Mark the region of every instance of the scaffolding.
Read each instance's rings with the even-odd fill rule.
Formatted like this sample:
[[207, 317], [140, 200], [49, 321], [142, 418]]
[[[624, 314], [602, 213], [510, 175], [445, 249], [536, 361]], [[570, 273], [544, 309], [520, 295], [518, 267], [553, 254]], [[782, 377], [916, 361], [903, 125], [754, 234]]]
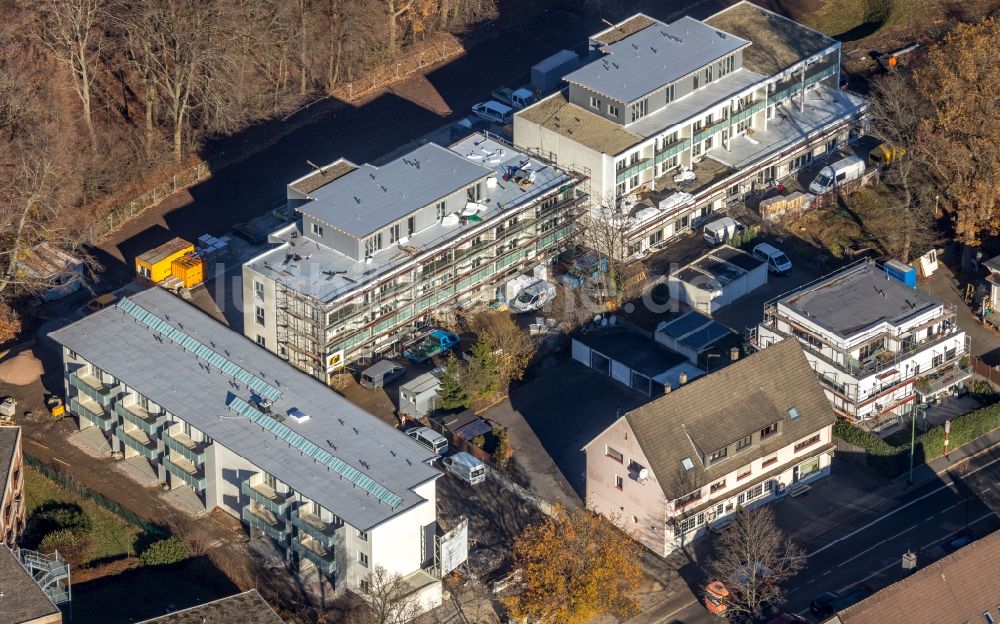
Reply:
[[57, 550], [50, 554], [45, 554], [31, 550], [16, 548], [15, 555], [22, 566], [29, 574], [35, 582], [56, 606], [71, 602], [70, 566]]

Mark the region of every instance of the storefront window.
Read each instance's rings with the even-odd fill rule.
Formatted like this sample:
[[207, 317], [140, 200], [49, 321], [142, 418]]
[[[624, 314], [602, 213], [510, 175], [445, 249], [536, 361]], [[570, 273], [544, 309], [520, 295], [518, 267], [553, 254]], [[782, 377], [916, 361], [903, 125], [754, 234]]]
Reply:
[[820, 458], [818, 456], [799, 464], [799, 475], [800, 479], [805, 477], [820, 470]]

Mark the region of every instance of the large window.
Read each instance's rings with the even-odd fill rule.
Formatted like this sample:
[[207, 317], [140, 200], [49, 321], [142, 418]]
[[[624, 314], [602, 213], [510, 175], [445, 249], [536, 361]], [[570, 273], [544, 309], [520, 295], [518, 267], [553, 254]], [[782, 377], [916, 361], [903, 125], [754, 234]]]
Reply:
[[446, 201], [441, 201], [437, 202], [435, 206], [436, 216], [437, 219], [442, 219], [446, 214]]
[[818, 456], [810, 459], [798, 465], [799, 470], [798, 473], [800, 479], [805, 478], [807, 476], [820, 470], [820, 458]]
[[631, 121], [634, 122], [646, 116], [648, 112], [648, 99], [645, 98], [631, 105]]
[[802, 450], [814, 444], [818, 443], [820, 439], [820, 435], [818, 433], [794, 445], [794, 452], [798, 453]]
[[752, 435], [749, 435], [737, 441], [736, 445], [737, 451], [739, 451], [751, 446], [752, 442]]
[[610, 446], [606, 446], [606, 456], [621, 464], [623, 463], [623, 454], [619, 451]]
[[727, 455], [727, 447], [724, 447], [713, 452], [709, 456], [709, 463], [713, 463], [720, 460], [725, 458]]
[[760, 432], [760, 437], [762, 440], [768, 437], [777, 433], [779, 424], [778, 422], [775, 422], [762, 429]]
[[704, 524], [704, 513], [700, 513], [695, 516], [683, 519], [678, 524], [678, 529], [677, 534], [680, 535], [684, 534]]
[[382, 236], [381, 232], [366, 239], [365, 244], [365, 252], [366, 256], [370, 256], [382, 249]]

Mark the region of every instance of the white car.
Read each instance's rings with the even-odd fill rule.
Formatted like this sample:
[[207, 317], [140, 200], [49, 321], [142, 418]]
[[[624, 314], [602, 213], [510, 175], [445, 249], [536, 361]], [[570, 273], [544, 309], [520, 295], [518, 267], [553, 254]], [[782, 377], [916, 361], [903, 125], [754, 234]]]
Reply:
[[524, 313], [534, 311], [540, 309], [555, 297], [556, 291], [555, 285], [545, 280], [537, 280], [519, 292], [512, 302], [508, 305], [517, 313]]
[[753, 248], [753, 255], [762, 261], [766, 263], [769, 271], [779, 276], [786, 275], [792, 271], [792, 264], [786, 254], [779, 249], [767, 243], [760, 243]]
[[472, 107], [472, 111], [475, 116], [484, 120], [502, 125], [506, 125], [510, 123], [512, 119], [513, 109], [499, 102], [490, 101], [479, 103]]

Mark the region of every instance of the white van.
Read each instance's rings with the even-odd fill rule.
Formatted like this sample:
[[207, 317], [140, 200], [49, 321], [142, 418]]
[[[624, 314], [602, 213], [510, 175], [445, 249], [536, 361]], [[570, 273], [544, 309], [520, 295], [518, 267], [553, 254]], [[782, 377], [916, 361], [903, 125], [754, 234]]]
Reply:
[[476, 485], [486, 480], [486, 471], [484, 463], [470, 454], [465, 452], [458, 452], [458, 453], [442, 459], [442, 463], [449, 472], [471, 485]]
[[777, 275], [786, 275], [792, 271], [792, 264], [786, 254], [777, 248], [767, 243], [760, 243], [753, 248], [753, 255], [762, 261], [766, 263], [769, 271]]
[[428, 427], [422, 426], [405, 431], [407, 435], [434, 452], [437, 455], [442, 455], [447, 451], [449, 444], [447, 438]]
[[864, 160], [857, 156], [850, 156], [822, 168], [819, 173], [809, 187], [811, 193], [818, 195], [831, 191], [840, 186], [854, 180], [861, 178], [864, 173], [866, 165]]
[[502, 125], [506, 125], [510, 123], [512, 119], [513, 109], [499, 102], [490, 101], [479, 103], [472, 107], [472, 111], [475, 116], [484, 120]]
[[713, 246], [720, 245], [726, 242], [731, 238], [739, 231], [743, 229], [744, 226], [731, 217], [724, 217], [705, 225], [703, 232], [704, 239], [708, 244]]

